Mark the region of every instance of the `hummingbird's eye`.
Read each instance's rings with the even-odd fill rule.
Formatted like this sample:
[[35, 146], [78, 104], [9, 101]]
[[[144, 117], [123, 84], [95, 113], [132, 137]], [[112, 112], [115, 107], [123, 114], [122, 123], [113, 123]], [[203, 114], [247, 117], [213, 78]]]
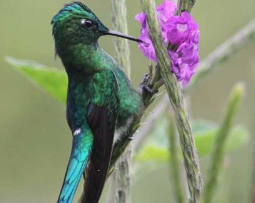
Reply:
[[83, 19], [81, 20], [81, 24], [86, 26], [87, 28], [91, 28], [93, 26], [93, 22], [89, 20]]

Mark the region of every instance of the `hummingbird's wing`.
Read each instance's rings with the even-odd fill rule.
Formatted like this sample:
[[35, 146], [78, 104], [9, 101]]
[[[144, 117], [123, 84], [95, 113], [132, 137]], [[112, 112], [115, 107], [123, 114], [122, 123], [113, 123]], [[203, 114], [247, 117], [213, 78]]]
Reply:
[[90, 99], [90, 102], [88, 106], [88, 112], [86, 121], [81, 128], [74, 130], [73, 137], [72, 149], [65, 177], [60, 194], [58, 199], [58, 203], [71, 203], [72, 201], [82, 175], [87, 165], [89, 156], [90, 158], [89, 166], [86, 172], [85, 191], [85, 195], [83, 203], [98, 203], [100, 196], [102, 192], [108, 170], [111, 154], [115, 125], [117, 117], [119, 101], [118, 98], [118, 85], [114, 73], [108, 70], [94, 75], [89, 87], [90, 91], [89, 95]]
[[87, 125], [84, 125], [83, 127], [74, 131], [73, 136], [73, 140], [71, 153], [67, 169], [62, 187], [58, 200], [58, 203], [71, 203], [73, 199], [75, 192], [77, 188], [83, 172], [87, 164], [93, 141], [93, 135], [91, 131]]
[[111, 157], [112, 147], [114, 135], [115, 125], [117, 118], [119, 102], [118, 97], [118, 84], [115, 76], [113, 72], [109, 70], [99, 73], [95, 74], [92, 85], [90, 87], [93, 100], [91, 102], [89, 106], [88, 124], [93, 134], [94, 140], [90, 158], [88, 169], [86, 170], [85, 183], [85, 191], [82, 203], [98, 203], [101, 195], [106, 178]]

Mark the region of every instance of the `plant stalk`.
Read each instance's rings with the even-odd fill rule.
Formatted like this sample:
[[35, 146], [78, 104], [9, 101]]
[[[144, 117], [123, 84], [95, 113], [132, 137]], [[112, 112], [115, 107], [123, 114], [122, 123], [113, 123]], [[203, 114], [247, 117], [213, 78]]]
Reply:
[[223, 159], [225, 154], [225, 150], [227, 139], [231, 131], [231, 128], [233, 124], [235, 116], [236, 116], [239, 105], [244, 92], [244, 85], [241, 83], [237, 83], [239, 84], [235, 85], [230, 96], [225, 115], [224, 115], [217, 134], [216, 137], [211, 158], [211, 164], [208, 171], [204, 189], [201, 201], [201, 203], [208, 203], [212, 202], [215, 192], [217, 186], [218, 178], [222, 165]]
[[170, 112], [167, 116], [167, 118], [169, 118], [168, 132], [169, 144], [170, 160], [171, 181], [172, 182], [173, 192], [175, 199], [176, 202], [179, 203], [184, 203], [184, 199], [185, 197], [183, 193], [182, 183], [181, 178], [181, 174], [180, 174], [182, 170], [180, 168], [179, 164], [178, 151], [177, 138], [176, 140], [177, 135], [176, 131], [175, 122], [172, 113]]
[[202, 180], [201, 176], [197, 151], [195, 147], [194, 141], [188, 114], [184, 100], [176, 79], [175, 75], [171, 71], [171, 63], [168, 54], [167, 49], [164, 44], [159, 23], [157, 18], [155, 2], [151, 0], [141, 0], [142, 9], [147, 16], [147, 20], [150, 33], [150, 37], [156, 51], [160, 73], [167, 91], [170, 102], [174, 110], [177, 129], [178, 129], [181, 146], [184, 158], [184, 163], [187, 175], [188, 184], [190, 193], [190, 203], [197, 203], [199, 198], [202, 187]]
[[[133, 146], [129, 145], [126, 150], [121, 156], [119, 160], [116, 165], [115, 178], [115, 203], [131, 203], [131, 191], [130, 193], [131, 185], [131, 165], [132, 161], [131, 159], [132, 151], [132, 147]], [[128, 35], [127, 17], [127, 13], [126, 4], [125, 0], [112, 0], [112, 25], [113, 29], [121, 32]], [[131, 77], [130, 49], [129, 47], [128, 40], [124, 40], [116, 37], [114, 40], [114, 51], [115, 59], [118, 63], [125, 71], [129, 79], [131, 79]]]

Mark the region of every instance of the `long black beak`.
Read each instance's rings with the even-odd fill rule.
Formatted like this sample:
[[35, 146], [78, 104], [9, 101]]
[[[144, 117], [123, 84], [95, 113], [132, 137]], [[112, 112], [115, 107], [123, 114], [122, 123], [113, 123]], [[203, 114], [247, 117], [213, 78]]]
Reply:
[[115, 31], [110, 30], [106, 32], [105, 35], [110, 35], [119, 37], [127, 39], [133, 41], [141, 43], [145, 43], [143, 41], [132, 36], [128, 35]]

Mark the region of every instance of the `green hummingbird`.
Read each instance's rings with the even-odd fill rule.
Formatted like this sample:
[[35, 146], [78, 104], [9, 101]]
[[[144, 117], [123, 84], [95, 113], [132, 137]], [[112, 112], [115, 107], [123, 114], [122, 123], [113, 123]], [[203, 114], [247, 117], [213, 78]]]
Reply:
[[89, 8], [80, 2], [73, 2], [64, 6], [52, 19], [53, 30], [53, 34], [55, 41], [55, 49], [56, 53], [61, 59], [68, 76], [68, 87], [66, 115], [69, 126], [72, 132], [73, 138], [71, 153], [61, 191], [58, 199], [58, 203], [71, 203], [83, 173], [85, 172], [85, 195], [83, 203], [98, 203], [100, 197], [103, 189], [107, 174], [111, 155], [115, 130], [122, 130], [129, 125], [130, 119], [138, 114], [138, 109], [142, 107], [141, 96], [132, 86], [126, 75], [113, 58], [100, 48], [98, 44], [98, 40], [101, 36], [110, 35], [124, 38], [138, 42], [142, 42], [139, 39], [114, 31], [109, 30], [96, 16]]

